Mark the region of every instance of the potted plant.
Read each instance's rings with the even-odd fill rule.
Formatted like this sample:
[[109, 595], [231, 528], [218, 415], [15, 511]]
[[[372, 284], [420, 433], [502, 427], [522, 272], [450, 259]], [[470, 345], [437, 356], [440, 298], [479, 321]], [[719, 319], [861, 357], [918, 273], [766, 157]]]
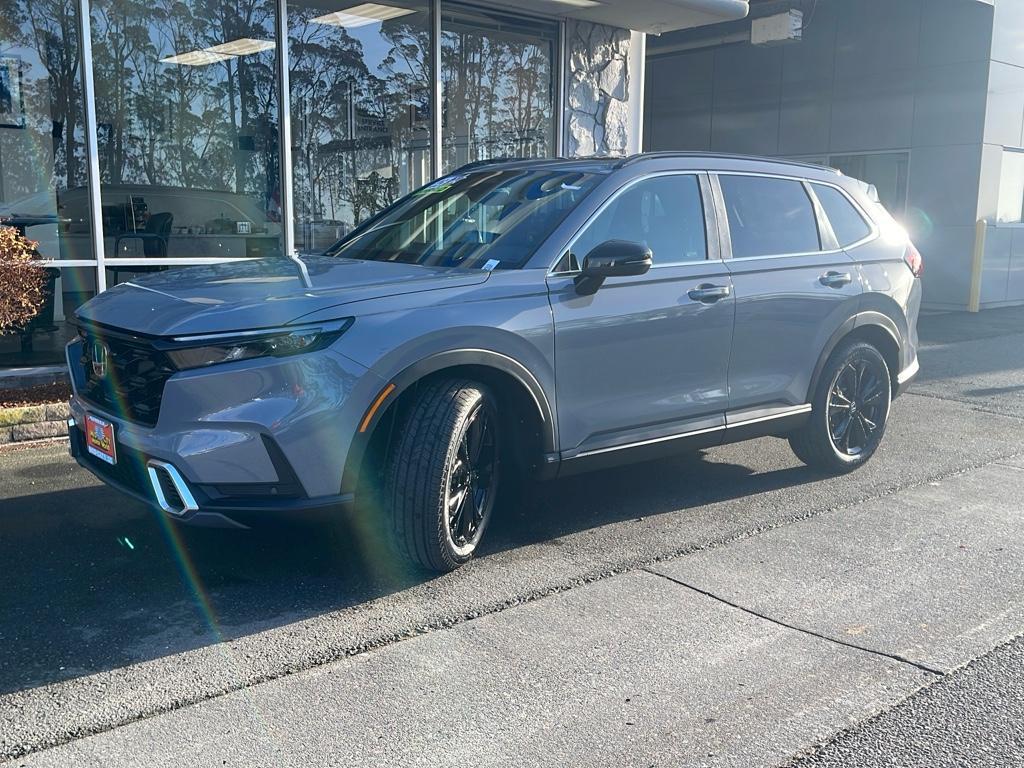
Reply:
[[22, 351], [31, 351], [31, 332], [32, 322], [46, 306], [52, 290], [51, 282], [46, 270], [36, 261], [36, 244], [26, 238], [15, 228], [0, 225], [0, 334], [19, 331], [22, 335]]

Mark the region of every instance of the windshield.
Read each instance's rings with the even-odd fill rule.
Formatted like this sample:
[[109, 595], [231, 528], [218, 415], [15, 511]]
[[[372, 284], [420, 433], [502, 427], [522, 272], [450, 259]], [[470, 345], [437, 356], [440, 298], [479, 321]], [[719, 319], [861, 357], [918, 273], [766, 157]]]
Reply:
[[444, 177], [418, 190], [326, 251], [326, 255], [356, 259], [472, 269], [513, 269], [521, 267], [574, 207], [590, 192], [600, 177], [594, 174], [571, 170], [506, 169], [470, 171]]

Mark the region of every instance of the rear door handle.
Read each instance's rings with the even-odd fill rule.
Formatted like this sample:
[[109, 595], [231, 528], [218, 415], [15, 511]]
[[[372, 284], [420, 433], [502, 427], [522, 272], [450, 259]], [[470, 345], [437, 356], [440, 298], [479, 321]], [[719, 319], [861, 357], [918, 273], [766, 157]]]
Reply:
[[841, 288], [851, 283], [853, 279], [851, 273], [842, 273], [830, 271], [820, 277], [819, 281], [823, 286], [834, 288]]
[[693, 301], [704, 303], [714, 303], [721, 299], [731, 295], [731, 286], [720, 286], [706, 283], [698, 286], [694, 289], [690, 290], [687, 295]]

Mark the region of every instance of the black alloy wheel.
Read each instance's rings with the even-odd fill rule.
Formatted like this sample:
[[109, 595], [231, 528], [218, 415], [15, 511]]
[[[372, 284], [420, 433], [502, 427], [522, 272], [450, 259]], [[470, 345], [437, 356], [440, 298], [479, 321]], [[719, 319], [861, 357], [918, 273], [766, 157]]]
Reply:
[[842, 474], [853, 470], [867, 462], [876, 451], [883, 438], [891, 404], [892, 388], [889, 368], [879, 350], [867, 342], [851, 340], [840, 345], [831, 355], [821, 371], [811, 404], [812, 410], [805, 424], [789, 435], [789, 443], [797, 457], [807, 465], [832, 474]]
[[470, 555], [475, 548], [483, 532], [493, 501], [497, 476], [498, 456], [497, 425], [493, 407], [485, 400], [477, 403], [464, 422], [454, 461], [449, 472], [445, 502], [445, 523], [451, 545], [459, 555]]
[[856, 456], [872, 448], [880, 434], [880, 425], [884, 423], [889, 404], [887, 394], [889, 383], [885, 370], [879, 370], [878, 361], [865, 357], [858, 357], [848, 362], [837, 374], [831, 388], [828, 403], [829, 434], [834, 448], [848, 456]]

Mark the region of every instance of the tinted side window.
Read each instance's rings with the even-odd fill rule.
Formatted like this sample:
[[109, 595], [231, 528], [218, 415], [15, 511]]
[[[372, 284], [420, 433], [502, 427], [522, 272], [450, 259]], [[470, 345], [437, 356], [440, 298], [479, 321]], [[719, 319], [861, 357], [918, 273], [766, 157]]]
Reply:
[[652, 252], [655, 266], [706, 260], [707, 248], [703, 205], [698, 178], [693, 175], [669, 175], [642, 180], [625, 190], [591, 221], [573, 246], [572, 253], [575, 264], [581, 264], [586, 255], [597, 245], [612, 239], [644, 243]]
[[816, 184], [812, 184], [814, 190], [824, 210], [841, 247], [845, 247], [866, 237], [871, 233], [871, 227], [847, 198], [838, 190], [832, 187]]
[[727, 208], [732, 246], [732, 256], [736, 258], [816, 252], [820, 249], [819, 235], [813, 206], [801, 182], [793, 180], [753, 176], [721, 175], [719, 178]]

